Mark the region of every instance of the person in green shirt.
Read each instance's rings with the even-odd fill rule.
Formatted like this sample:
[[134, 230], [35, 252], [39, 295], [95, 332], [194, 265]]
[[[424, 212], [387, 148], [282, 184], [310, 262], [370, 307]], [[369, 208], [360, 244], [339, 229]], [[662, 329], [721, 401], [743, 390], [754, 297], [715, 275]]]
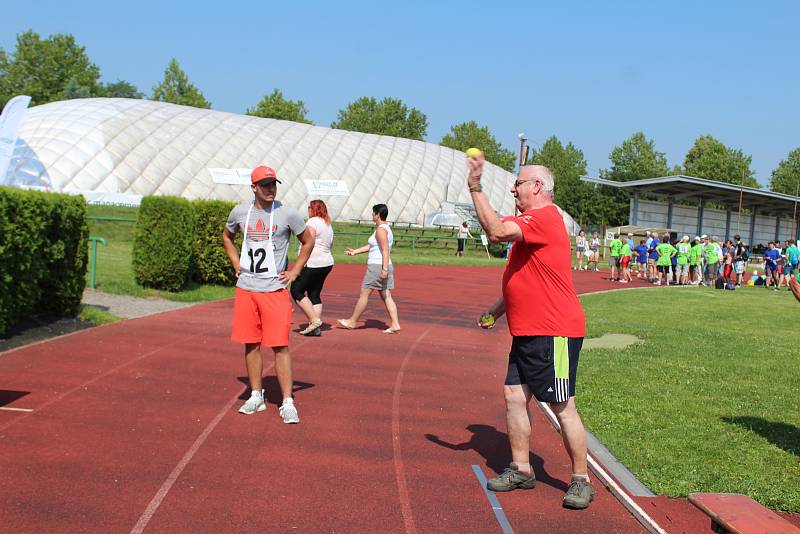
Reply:
[[611, 282], [619, 281], [621, 262], [620, 254], [622, 246], [622, 242], [619, 238], [619, 233], [615, 233], [614, 238], [609, 242], [610, 254], [611, 278]]
[[678, 285], [685, 285], [688, 283], [689, 267], [689, 258], [691, 250], [691, 245], [689, 241], [689, 236], [685, 235], [677, 245], [676, 270], [677, 268], [676, 277], [676, 281]]
[[694, 285], [698, 285], [702, 279], [702, 268], [703, 252], [700, 238], [696, 237], [690, 250], [690, 265], [691, 283]]
[[709, 285], [713, 284], [717, 277], [719, 265], [721, 259], [718, 250], [718, 245], [715, 238], [709, 239], [707, 236], [704, 241], [703, 250], [705, 259], [704, 282], [705, 284]]
[[626, 242], [623, 242], [620, 251], [621, 264], [622, 278], [618, 281], [622, 283], [627, 283], [633, 280], [632, 279], [629, 266], [631, 262], [632, 258], [632, 250], [630, 245]]
[[669, 243], [670, 238], [669, 234], [665, 234], [661, 243], [655, 248], [659, 255], [656, 265], [659, 277], [657, 281], [653, 284], [658, 285], [662, 285], [662, 281], [668, 287], [671, 275], [672, 257], [676, 255], [677, 249]]

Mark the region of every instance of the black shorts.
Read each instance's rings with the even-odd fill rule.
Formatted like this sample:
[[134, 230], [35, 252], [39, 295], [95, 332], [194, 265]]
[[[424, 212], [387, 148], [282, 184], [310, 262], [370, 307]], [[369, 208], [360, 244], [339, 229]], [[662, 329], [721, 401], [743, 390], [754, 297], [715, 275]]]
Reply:
[[669, 265], [657, 265], [657, 271], [660, 273], [669, 274], [671, 266]]
[[575, 396], [578, 361], [583, 338], [573, 338], [546, 336], [514, 336], [512, 343], [505, 385], [515, 385], [526, 384], [538, 401], [551, 403], [564, 402]]
[[302, 299], [307, 293], [307, 295], [312, 304], [321, 304], [321, 291], [325, 280], [332, 269], [333, 265], [324, 267], [314, 268], [304, 267], [299, 275], [291, 285], [290, 292], [293, 299], [297, 301]]

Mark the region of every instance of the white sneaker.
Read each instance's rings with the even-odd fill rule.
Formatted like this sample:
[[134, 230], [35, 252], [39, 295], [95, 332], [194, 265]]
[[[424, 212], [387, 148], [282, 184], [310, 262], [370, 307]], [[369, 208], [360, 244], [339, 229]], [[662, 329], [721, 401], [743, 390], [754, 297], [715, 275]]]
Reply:
[[252, 391], [250, 398], [240, 407], [239, 412], [248, 415], [267, 410], [264, 402], [263, 395], [263, 390], [260, 392], [256, 391]]
[[298, 413], [293, 401], [291, 398], [286, 398], [283, 402], [279, 409], [279, 413], [282, 418], [284, 423], [289, 424], [295, 424], [300, 422]]

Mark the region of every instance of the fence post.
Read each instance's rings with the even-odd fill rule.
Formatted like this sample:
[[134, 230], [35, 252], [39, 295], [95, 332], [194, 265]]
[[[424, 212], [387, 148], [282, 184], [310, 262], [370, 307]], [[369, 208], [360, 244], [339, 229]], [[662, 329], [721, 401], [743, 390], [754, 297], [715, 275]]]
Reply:
[[89, 240], [92, 244], [92, 253], [90, 259], [90, 266], [89, 287], [94, 290], [95, 286], [96, 274], [97, 256], [97, 246], [100, 242], [103, 246], [107, 246], [107, 243], [105, 239], [101, 237], [89, 237]]

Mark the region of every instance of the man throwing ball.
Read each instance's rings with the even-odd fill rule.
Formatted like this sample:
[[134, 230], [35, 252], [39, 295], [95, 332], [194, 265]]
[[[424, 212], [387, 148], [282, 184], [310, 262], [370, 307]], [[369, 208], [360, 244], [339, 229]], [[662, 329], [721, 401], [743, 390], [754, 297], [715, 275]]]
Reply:
[[529, 462], [531, 429], [528, 406], [532, 398], [549, 403], [562, 428], [562, 437], [572, 465], [572, 479], [563, 501], [565, 508], [587, 508], [595, 495], [588, 475], [586, 434], [574, 400], [579, 353], [585, 333], [585, 317], [572, 283], [570, 267], [570, 242], [559, 210], [552, 201], [554, 182], [553, 174], [545, 166], [523, 166], [511, 190], [520, 216], [500, 220], [482, 190], [481, 179], [484, 163], [482, 155], [468, 158], [468, 185], [480, 224], [492, 242], [514, 242], [502, 281], [503, 299], [493, 306], [491, 315], [498, 316], [505, 310], [512, 341], [504, 390], [508, 431], [512, 452], [512, 463], [503, 473], [488, 481], [488, 488], [494, 491], [534, 488], [536, 482], [535, 475]]
[[[300, 423], [292, 394], [293, 379], [290, 353], [288, 347], [289, 331], [291, 327], [292, 305], [286, 285], [296, 279], [314, 247], [314, 240], [305, 229], [305, 222], [296, 210], [275, 200], [279, 181], [274, 170], [266, 166], [258, 166], [251, 173], [251, 189], [254, 195], [253, 201], [235, 206], [229, 216], [223, 235], [223, 245], [238, 279], [235, 296], [232, 340], [244, 344], [246, 367], [252, 394], [240, 409], [241, 413], [249, 415], [266, 409], [262, 384], [263, 360], [262, 349], [271, 346], [275, 359], [275, 369], [283, 400], [279, 411], [284, 423]], [[302, 246], [296, 262], [291, 270], [287, 270], [290, 233], [296, 234]], [[243, 231], [241, 255], [236, 249], [234, 238], [237, 231]]]

